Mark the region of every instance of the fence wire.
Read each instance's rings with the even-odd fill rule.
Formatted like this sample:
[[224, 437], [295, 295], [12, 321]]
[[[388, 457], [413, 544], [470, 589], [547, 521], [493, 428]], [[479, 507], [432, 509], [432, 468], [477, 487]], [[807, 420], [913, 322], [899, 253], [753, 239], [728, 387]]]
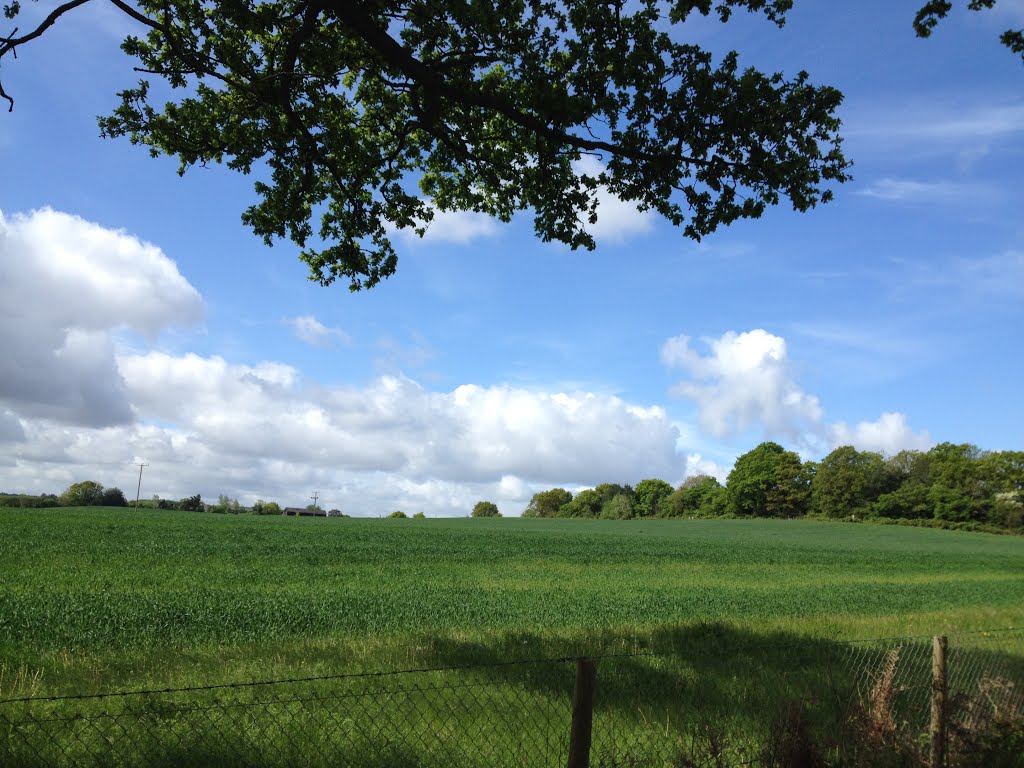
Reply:
[[[562, 659], [409, 671], [79, 697], [42, 697], [0, 700], [0, 766], [565, 766], [569, 749], [577, 659]], [[932, 637], [917, 637], [840, 643], [809, 639], [802, 642], [636, 653], [598, 657], [589, 765], [601, 768], [726, 766], [875, 765], [881, 754], [896, 755], [907, 765], [921, 764], [926, 757], [932, 693]], [[950, 635], [948, 657], [949, 765], [976, 765], [994, 749], [991, 735], [1010, 723], [1020, 740], [1024, 710], [1024, 629]]]

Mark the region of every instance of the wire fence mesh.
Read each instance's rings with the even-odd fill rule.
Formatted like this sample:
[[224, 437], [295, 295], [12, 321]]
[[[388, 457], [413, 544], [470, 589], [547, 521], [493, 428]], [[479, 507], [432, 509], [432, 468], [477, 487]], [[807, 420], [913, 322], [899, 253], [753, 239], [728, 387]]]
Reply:
[[[0, 766], [565, 766], [569, 751], [578, 658], [483, 665], [77, 697], [0, 699]], [[900, 755], [905, 765], [927, 764], [932, 688], [933, 641], [929, 636], [853, 642], [806, 641], [676, 649], [669, 653], [640, 652], [598, 657], [588, 764], [602, 768], [645, 766], [706, 766], [874, 765], [881, 753]], [[1024, 709], [1024, 629], [951, 635], [948, 655], [949, 765], [982, 765], [995, 725], [1017, 724], [1008, 738], [1021, 738]]]

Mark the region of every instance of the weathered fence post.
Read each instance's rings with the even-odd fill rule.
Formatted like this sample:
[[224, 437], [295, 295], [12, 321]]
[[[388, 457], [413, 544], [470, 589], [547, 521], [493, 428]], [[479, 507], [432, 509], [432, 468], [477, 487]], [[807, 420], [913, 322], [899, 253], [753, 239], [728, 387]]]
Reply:
[[947, 636], [936, 636], [933, 640], [932, 679], [931, 723], [930, 734], [931, 743], [929, 764], [930, 768], [944, 768], [946, 760], [947, 730]]
[[568, 760], [568, 768], [589, 768], [593, 713], [593, 699], [596, 680], [596, 662], [591, 659], [581, 658], [577, 660]]

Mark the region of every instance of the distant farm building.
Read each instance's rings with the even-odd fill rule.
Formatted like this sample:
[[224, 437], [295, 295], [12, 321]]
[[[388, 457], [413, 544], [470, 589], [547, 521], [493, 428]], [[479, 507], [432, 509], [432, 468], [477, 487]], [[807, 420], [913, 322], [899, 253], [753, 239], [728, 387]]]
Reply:
[[312, 509], [291, 507], [287, 507], [282, 511], [282, 515], [289, 516], [317, 516], [326, 517], [328, 513], [321, 509]]

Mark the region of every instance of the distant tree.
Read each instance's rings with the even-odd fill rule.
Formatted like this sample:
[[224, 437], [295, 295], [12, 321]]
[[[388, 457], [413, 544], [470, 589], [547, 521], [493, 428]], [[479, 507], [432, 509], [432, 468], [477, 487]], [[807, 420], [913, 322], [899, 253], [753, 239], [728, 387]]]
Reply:
[[615, 483], [602, 483], [595, 487], [594, 490], [600, 498], [602, 506], [619, 494], [624, 494], [629, 497], [632, 498], [634, 492], [632, 487], [628, 484], [622, 485]]
[[572, 501], [573, 496], [570, 492], [562, 488], [555, 488], [550, 490], [536, 493], [523, 513], [523, 517], [556, 517], [562, 507]]
[[984, 483], [996, 493], [1007, 493], [1024, 492], [1024, 451], [999, 451], [985, 454], [979, 461], [979, 473]]
[[601, 519], [630, 519], [635, 516], [632, 496], [625, 493], [619, 493], [602, 506], [601, 515]]
[[666, 498], [673, 493], [673, 487], [662, 479], [651, 478], [640, 481], [634, 489], [633, 500], [634, 514], [639, 517], [654, 517], [658, 515], [662, 500]]
[[687, 478], [682, 485], [671, 494], [662, 500], [659, 512], [664, 517], [713, 517], [727, 513], [727, 494], [717, 479], [709, 475], [699, 474]]
[[121, 489], [117, 487], [103, 489], [100, 504], [106, 506], [124, 507], [127, 506], [127, 501]]
[[193, 495], [195, 496], [182, 498], [178, 503], [178, 509], [185, 511], [204, 511], [204, 506], [200, 494]]
[[158, 498], [156, 501], [156, 508], [164, 510], [177, 510], [181, 508], [178, 502], [166, 499]]
[[948, 442], [943, 442], [930, 449], [927, 454], [929, 460], [928, 477], [930, 484], [960, 490], [971, 495], [978, 483], [981, 468], [979, 460], [984, 454], [973, 443], [955, 444]]
[[388, 518], [399, 519], [407, 519], [408, 516], [400, 510], [396, 510], [389, 515], [388, 514]]
[[959, 490], [940, 485], [933, 485], [928, 490], [928, 499], [931, 509], [931, 515], [934, 519], [952, 522], [981, 521], [987, 520], [990, 504], [985, 500], [974, 499]]
[[851, 446], [841, 446], [834, 450], [818, 463], [811, 484], [811, 506], [815, 513], [830, 517], [843, 517], [856, 513], [865, 514], [869, 505], [884, 493], [894, 490], [893, 476], [881, 454], [872, 452], [862, 452]]
[[738, 458], [726, 481], [735, 514], [762, 517], [793, 517], [805, 514], [808, 508], [810, 493], [809, 483], [802, 462], [797, 454], [786, 450], [775, 442], [765, 442]]
[[104, 489], [102, 485], [93, 481], [83, 481], [72, 485], [60, 496], [61, 506], [93, 506], [102, 504]]
[[558, 516], [574, 518], [596, 518], [600, 516], [602, 505], [601, 495], [594, 489], [585, 489], [578, 492], [572, 500], [560, 508]]
[[879, 497], [872, 506], [872, 511], [881, 517], [894, 518], [919, 519], [932, 517], [932, 503], [929, 497], [929, 487], [921, 483], [911, 481], [905, 483], [894, 490]]
[[471, 515], [473, 517], [501, 517], [499, 509], [493, 502], [487, 501], [478, 501], [473, 507]]
[[892, 477], [892, 483], [894, 488], [906, 482], [911, 482], [923, 485], [929, 485], [929, 474], [930, 458], [926, 453], [915, 450], [903, 450], [891, 457], [886, 462], [887, 470]]
[[218, 496], [218, 499], [216, 503], [208, 506], [207, 511], [212, 513], [225, 514], [227, 513], [238, 514], [240, 510], [240, 505], [238, 501], [222, 494]]
[[412, 515], [413, 520], [414, 519], [426, 519], [426, 518], [425, 514], [421, 511], [419, 511]]
[[281, 509], [278, 503], [273, 501], [268, 502], [261, 499], [254, 503], [251, 510], [254, 514], [261, 515], [281, 515]]

